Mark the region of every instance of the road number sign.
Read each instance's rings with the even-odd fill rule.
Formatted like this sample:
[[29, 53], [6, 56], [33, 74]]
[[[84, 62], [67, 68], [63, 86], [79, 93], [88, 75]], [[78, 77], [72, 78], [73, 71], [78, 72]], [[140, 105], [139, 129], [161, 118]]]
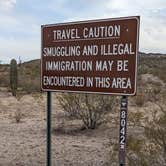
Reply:
[[125, 161], [126, 149], [126, 142], [127, 126], [127, 114], [128, 104], [128, 100], [126, 96], [123, 96], [121, 100], [121, 104], [120, 117], [120, 126], [119, 131], [120, 129], [119, 136], [119, 163], [124, 165]]

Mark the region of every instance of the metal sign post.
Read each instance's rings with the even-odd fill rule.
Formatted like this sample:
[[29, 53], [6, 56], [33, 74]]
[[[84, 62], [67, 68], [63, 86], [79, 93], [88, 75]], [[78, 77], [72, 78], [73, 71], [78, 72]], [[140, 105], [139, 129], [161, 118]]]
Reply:
[[47, 160], [46, 163], [47, 161], [47, 166], [51, 166], [51, 92], [47, 92]]
[[121, 103], [120, 118], [120, 125], [119, 140], [119, 166], [125, 166], [125, 162], [126, 150], [126, 142], [127, 126], [127, 117], [128, 101], [127, 96], [122, 96]]

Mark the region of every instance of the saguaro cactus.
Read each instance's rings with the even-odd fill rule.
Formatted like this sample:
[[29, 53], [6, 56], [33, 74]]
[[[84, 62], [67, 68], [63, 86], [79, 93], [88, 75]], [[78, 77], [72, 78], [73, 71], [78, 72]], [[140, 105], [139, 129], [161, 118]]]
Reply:
[[12, 59], [10, 65], [10, 83], [11, 91], [13, 96], [16, 96], [17, 86], [17, 63], [15, 59]]

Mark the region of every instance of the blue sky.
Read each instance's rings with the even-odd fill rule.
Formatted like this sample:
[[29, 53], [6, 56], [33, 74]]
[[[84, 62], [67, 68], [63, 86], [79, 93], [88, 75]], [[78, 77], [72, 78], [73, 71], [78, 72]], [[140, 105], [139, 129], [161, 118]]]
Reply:
[[136, 0], [72, 0], [0, 0], [0, 61], [3, 63], [9, 63], [10, 59], [15, 58], [17, 61], [20, 55], [22, 61], [28, 61], [28, 60], [40, 58], [41, 32], [41, 25], [43, 24], [58, 23], [72, 21], [76, 21], [92, 19], [110, 18], [119, 17], [141, 15], [140, 38], [139, 51], [145, 52], [147, 53], [152, 52], [156, 53], [157, 52], [166, 54], [166, 0], [148, 0], [144, 1]]

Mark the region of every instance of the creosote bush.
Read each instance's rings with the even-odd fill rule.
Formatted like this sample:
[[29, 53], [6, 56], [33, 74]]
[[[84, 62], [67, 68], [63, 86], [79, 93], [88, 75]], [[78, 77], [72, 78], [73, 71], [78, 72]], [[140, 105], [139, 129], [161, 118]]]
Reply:
[[144, 94], [140, 94], [136, 96], [135, 97], [135, 104], [140, 107], [142, 107], [143, 106], [145, 102], [145, 98]]
[[158, 149], [158, 153], [160, 157], [160, 159], [163, 163], [161, 164], [166, 165], [166, 114], [165, 105], [157, 104], [159, 107], [162, 113], [160, 116], [157, 116], [156, 112], [154, 112], [153, 116], [151, 121], [149, 121], [147, 126], [145, 128], [145, 135], [154, 146], [155, 144], [155, 149]]
[[68, 115], [74, 118], [81, 119], [83, 123], [85, 128], [90, 129], [94, 129], [101, 124], [106, 120], [106, 115], [110, 112], [111, 112], [115, 104], [115, 97], [103, 95], [89, 94], [77, 94], [67, 93], [63, 93], [58, 95], [58, 100], [64, 111], [68, 113]]
[[22, 119], [22, 115], [20, 109], [19, 109], [15, 112], [15, 116], [14, 116], [16, 123], [20, 123], [21, 119]]

